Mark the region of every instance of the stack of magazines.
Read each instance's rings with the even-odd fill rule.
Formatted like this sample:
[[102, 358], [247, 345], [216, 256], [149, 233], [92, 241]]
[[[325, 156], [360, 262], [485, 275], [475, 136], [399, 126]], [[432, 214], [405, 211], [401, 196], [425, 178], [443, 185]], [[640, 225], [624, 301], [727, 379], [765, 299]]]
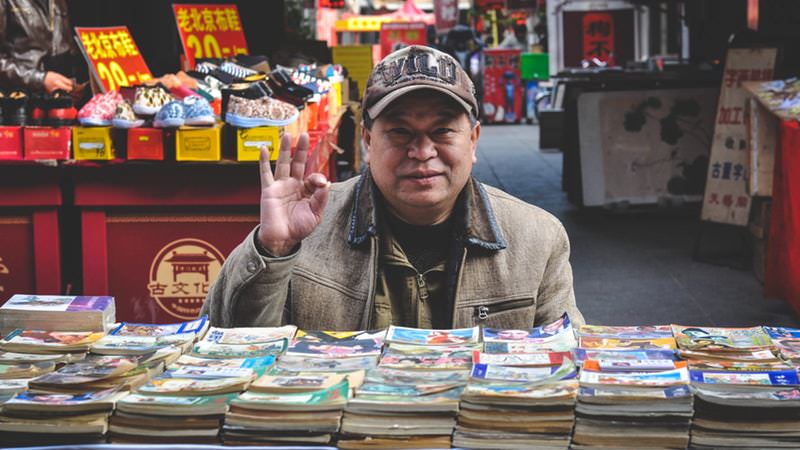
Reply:
[[[382, 349], [386, 330], [370, 331], [350, 331], [346, 332], [326, 331], [307, 331], [299, 330], [285, 354], [281, 357], [276, 370], [277, 374], [288, 375], [315, 372], [339, 373], [358, 372], [372, 368], [376, 366]], [[358, 386], [350, 379], [350, 385], [351, 391]]]
[[115, 321], [115, 305], [113, 297], [101, 296], [65, 296], [31, 295], [18, 294], [11, 297], [4, 305], [0, 306], [0, 336], [8, 334], [16, 329], [62, 331], [87, 331], [104, 332], [109, 330]]
[[348, 403], [342, 423], [339, 447], [347, 449], [376, 448], [441, 448], [450, 446], [450, 437], [455, 426], [459, 400], [467, 374], [472, 364], [472, 353], [480, 348], [479, 327], [453, 330], [428, 330], [391, 326], [386, 337], [387, 344], [377, 369], [368, 372], [365, 383], [356, 391], [355, 398]]
[[685, 362], [675, 360], [674, 351], [676, 345], [669, 326], [611, 327], [584, 326], [580, 330], [579, 350], [575, 351], [582, 366], [578, 399], [576, 425], [573, 437], [573, 449], [580, 450], [616, 448], [645, 449], [682, 449], [687, 447], [693, 409], [693, 400], [689, 384], [689, 376]]
[[468, 385], [462, 395], [457, 427], [453, 440], [454, 445], [460, 447], [494, 449], [567, 449], [575, 419], [575, 400], [577, 392], [576, 370], [570, 350], [575, 347], [575, 337], [569, 318], [565, 315], [556, 322], [530, 330], [509, 330], [483, 329], [485, 353], [476, 351], [473, 355], [474, 363]]
[[741, 328], [726, 328], [692, 327], [673, 325], [673, 332], [682, 350], [711, 355], [711, 358], [689, 360], [690, 377], [695, 393], [695, 415], [692, 428], [691, 443], [693, 448], [799, 448], [800, 444], [800, 394], [797, 388], [799, 383], [796, 369], [782, 360], [770, 360], [767, 354], [775, 350], [775, 345], [763, 327]]

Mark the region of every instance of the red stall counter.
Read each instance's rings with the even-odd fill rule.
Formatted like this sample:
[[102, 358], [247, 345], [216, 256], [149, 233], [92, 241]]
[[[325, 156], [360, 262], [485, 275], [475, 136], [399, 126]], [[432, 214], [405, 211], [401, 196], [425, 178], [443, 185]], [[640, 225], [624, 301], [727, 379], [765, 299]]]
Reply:
[[196, 317], [211, 284], [215, 281], [226, 257], [258, 223], [260, 183], [257, 163], [239, 164], [127, 164], [116, 166], [74, 168], [75, 204], [80, 209], [82, 245], [83, 291], [87, 295], [112, 295], [116, 298], [117, 320], [153, 323], [171, 323]]
[[61, 256], [58, 209], [62, 202], [60, 183], [60, 173], [57, 167], [50, 167], [37, 164], [20, 162], [0, 164], [0, 304], [16, 293], [62, 294]]

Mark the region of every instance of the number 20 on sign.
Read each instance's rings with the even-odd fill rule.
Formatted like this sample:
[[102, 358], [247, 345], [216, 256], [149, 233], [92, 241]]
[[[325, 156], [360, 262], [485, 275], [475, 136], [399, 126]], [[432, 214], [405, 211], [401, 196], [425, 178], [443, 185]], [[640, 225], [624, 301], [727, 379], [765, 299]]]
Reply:
[[79, 27], [75, 29], [85, 58], [92, 68], [106, 91], [118, 89], [123, 86], [136, 85], [153, 78], [126, 26], [116, 27], [88, 28]]
[[237, 6], [230, 4], [174, 4], [173, 7], [176, 23], [186, 56], [190, 66], [194, 66], [196, 59], [207, 58], [223, 58], [241, 54], [249, 54]]

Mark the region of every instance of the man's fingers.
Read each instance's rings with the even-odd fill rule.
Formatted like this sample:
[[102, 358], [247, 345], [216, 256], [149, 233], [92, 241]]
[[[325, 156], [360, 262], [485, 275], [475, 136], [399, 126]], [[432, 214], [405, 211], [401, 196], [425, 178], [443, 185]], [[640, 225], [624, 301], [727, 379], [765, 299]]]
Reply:
[[268, 147], [262, 146], [260, 149], [259, 170], [260, 170], [261, 183], [262, 189], [267, 187], [271, 185], [274, 181], [272, 171], [270, 165], [270, 152]]
[[303, 180], [307, 156], [309, 148], [309, 138], [307, 133], [302, 133], [299, 138], [291, 166], [291, 176], [299, 180]]
[[292, 160], [291, 151], [291, 135], [285, 132], [281, 139], [279, 157], [276, 165], [275, 178], [279, 180], [289, 178]]
[[319, 173], [314, 173], [305, 179], [304, 184], [307, 191], [312, 194], [309, 200], [311, 209], [314, 214], [319, 217], [321, 216], [327, 201], [330, 188], [330, 183], [325, 176]]

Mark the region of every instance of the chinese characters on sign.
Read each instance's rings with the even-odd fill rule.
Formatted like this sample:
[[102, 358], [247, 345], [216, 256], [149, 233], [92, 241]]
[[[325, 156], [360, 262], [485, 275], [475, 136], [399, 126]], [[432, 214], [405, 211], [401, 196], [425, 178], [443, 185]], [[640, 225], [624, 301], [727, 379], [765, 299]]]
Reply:
[[186, 58], [190, 66], [194, 67], [196, 59], [207, 58], [223, 58], [241, 54], [249, 54], [238, 10], [236, 5], [220, 4], [174, 4], [173, 9], [176, 22]]
[[458, 4], [457, 0], [434, 0], [435, 26], [438, 34], [447, 33], [458, 24]]
[[766, 81], [772, 79], [777, 53], [776, 49], [728, 49], [727, 57], [717, 110], [714, 138], [712, 145], [702, 215], [702, 220], [742, 226], [748, 225], [750, 197], [747, 186], [749, 181], [749, 148], [745, 115], [745, 106], [748, 96], [741, 83], [747, 81]]
[[319, 8], [340, 9], [345, 8], [345, 0], [319, 0]]
[[112, 27], [93, 28], [77, 27], [75, 29], [83, 53], [93, 71], [96, 78], [106, 91], [115, 90], [122, 86], [136, 85], [153, 78], [129, 31], [125, 26]]
[[409, 45], [419, 44], [426, 45], [426, 25], [422, 22], [411, 22], [409, 23], [383, 23], [381, 26], [380, 36], [381, 54], [381, 58], [385, 57], [393, 51]]
[[601, 13], [591, 12], [584, 15], [582, 20], [583, 38], [583, 59], [589, 61], [596, 59], [600, 61], [605, 62], [610, 66], [614, 66], [614, 54], [615, 46], [614, 39], [615, 37], [614, 20], [612, 15], [608, 13]]

